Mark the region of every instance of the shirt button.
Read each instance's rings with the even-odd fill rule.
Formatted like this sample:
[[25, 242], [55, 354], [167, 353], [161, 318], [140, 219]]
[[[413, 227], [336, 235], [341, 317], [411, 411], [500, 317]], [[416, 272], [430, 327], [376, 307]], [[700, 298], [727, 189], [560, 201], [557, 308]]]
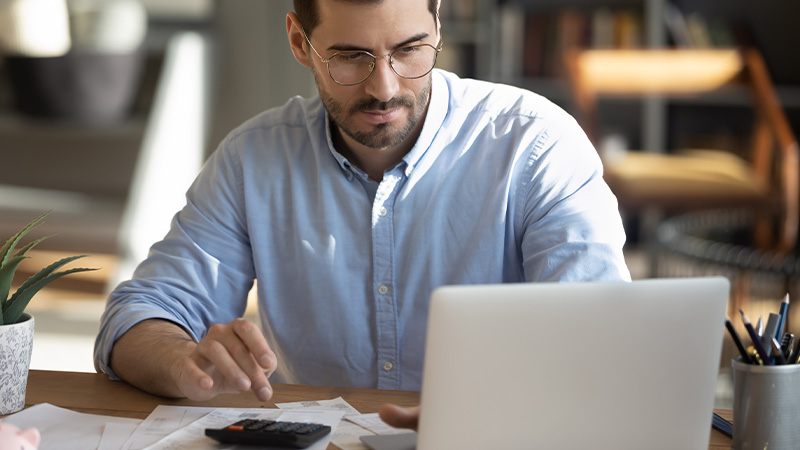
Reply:
[[388, 287], [384, 285], [382, 285], [378, 288], [378, 292], [382, 295], [384, 295], [388, 293]]
[[389, 370], [390, 372], [393, 368], [393, 363], [388, 361], [386, 361], [383, 365], [383, 369], [388, 372]]
[[381, 216], [385, 216], [387, 213], [387, 209], [385, 207], [381, 207], [381, 209], [379, 211], [379, 215]]

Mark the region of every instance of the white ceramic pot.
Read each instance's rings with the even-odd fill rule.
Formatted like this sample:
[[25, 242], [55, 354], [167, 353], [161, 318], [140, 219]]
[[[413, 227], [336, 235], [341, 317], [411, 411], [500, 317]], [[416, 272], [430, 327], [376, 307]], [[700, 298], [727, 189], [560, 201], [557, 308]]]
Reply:
[[25, 395], [32, 350], [33, 345], [34, 317], [24, 312], [17, 323], [6, 325], [0, 325], [0, 415], [13, 413], [25, 408]]

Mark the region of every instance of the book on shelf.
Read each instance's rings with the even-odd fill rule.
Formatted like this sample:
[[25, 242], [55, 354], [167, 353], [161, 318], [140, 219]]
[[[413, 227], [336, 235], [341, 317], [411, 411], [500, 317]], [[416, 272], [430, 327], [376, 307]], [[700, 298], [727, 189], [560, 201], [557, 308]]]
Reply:
[[600, 7], [593, 11], [591, 15], [591, 23], [590, 46], [594, 48], [610, 48], [614, 47], [614, 13], [610, 8], [604, 7]]
[[641, 15], [631, 10], [622, 9], [617, 11], [614, 18], [614, 48], [637, 48], [642, 46], [642, 19]]
[[522, 73], [524, 56], [525, 24], [526, 17], [524, 8], [520, 5], [516, 3], [508, 3], [501, 6], [498, 13], [499, 29], [498, 67], [497, 68], [500, 79], [504, 81], [510, 81], [519, 77]]
[[664, 20], [671, 37], [676, 47], [685, 48], [693, 47], [693, 40], [685, 17], [681, 11], [673, 3], [666, 3], [664, 11]]
[[699, 48], [709, 48], [713, 46], [707, 24], [704, 17], [702, 15], [695, 13], [687, 14], [686, 21], [690, 37], [694, 47]]
[[696, 12], [685, 13], [672, 3], [666, 3], [664, 18], [672, 43], [679, 48], [722, 48], [754, 46], [755, 42], [749, 26], [744, 22], [731, 23], [720, 18], [708, 19], [703, 15]]

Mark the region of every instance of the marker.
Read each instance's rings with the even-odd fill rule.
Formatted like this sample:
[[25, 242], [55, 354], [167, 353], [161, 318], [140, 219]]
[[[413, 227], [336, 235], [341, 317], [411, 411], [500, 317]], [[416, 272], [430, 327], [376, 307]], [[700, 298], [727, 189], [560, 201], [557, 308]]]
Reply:
[[726, 318], [725, 325], [735, 344], [741, 355], [743, 362], [747, 364], [753, 364], [752, 360], [748, 354], [739, 336], [730, 320]]
[[781, 340], [782, 338], [789, 306], [789, 294], [787, 293], [785, 297], [780, 306], [779, 315], [780, 319], [777, 330], [775, 336], [776, 339]]
[[767, 355], [766, 351], [763, 346], [749, 319], [744, 312], [740, 308], [740, 313], [746, 329], [751, 338], [754, 347], [763, 364], [766, 365], [770, 365], [770, 361]]
[[768, 357], [772, 357], [772, 347], [771, 342], [775, 335], [779, 324], [780, 319], [779, 315], [774, 313], [770, 313], [768, 317], [767, 324], [763, 333], [761, 336], [761, 342], [766, 351]]

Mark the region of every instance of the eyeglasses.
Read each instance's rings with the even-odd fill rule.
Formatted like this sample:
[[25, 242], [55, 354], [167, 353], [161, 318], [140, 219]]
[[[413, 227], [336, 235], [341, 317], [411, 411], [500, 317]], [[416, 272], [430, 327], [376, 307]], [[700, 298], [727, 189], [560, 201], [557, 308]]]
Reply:
[[303, 29], [304, 37], [314, 52], [327, 67], [331, 79], [339, 85], [350, 86], [359, 84], [366, 80], [372, 73], [375, 67], [377, 59], [389, 58], [390, 67], [397, 76], [407, 79], [421, 78], [431, 72], [435, 65], [438, 54], [442, 49], [442, 42], [436, 47], [429, 44], [423, 44], [401, 47], [386, 55], [376, 56], [366, 51], [345, 51], [337, 52], [327, 58], [323, 58], [316, 50]]

